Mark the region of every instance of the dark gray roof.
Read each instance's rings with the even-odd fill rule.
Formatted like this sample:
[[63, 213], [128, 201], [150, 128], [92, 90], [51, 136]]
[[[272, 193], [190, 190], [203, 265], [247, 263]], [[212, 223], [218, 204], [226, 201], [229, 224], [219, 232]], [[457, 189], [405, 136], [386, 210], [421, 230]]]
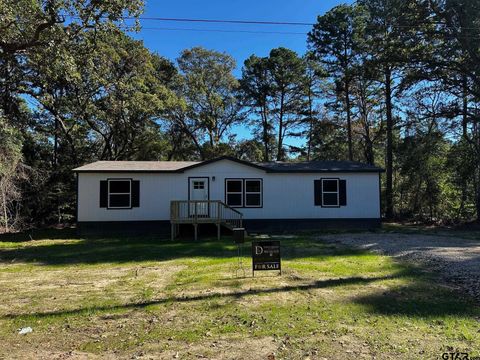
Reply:
[[135, 173], [174, 172], [179, 173], [194, 168], [203, 166], [207, 164], [222, 160], [228, 160], [268, 172], [275, 173], [304, 173], [327, 172], [382, 172], [383, 169], [370, 165], [357, 162], [341, 161], [321, 161], [299, 162], [280, 162], [254, 163], [226, 156], [204, 161], [104, 161], [100, 161], [82, 166], [72, 170], [78, 172], [103, 173]]
[[256, 163], [272, 172], [303, 172], [307, 173], [312, 172], [383, 172], [383, 169], [375, 166], [363, 163], [350, 161], [336, 161], [322, 160], [322, 161], [288, 162], [278, 162]]

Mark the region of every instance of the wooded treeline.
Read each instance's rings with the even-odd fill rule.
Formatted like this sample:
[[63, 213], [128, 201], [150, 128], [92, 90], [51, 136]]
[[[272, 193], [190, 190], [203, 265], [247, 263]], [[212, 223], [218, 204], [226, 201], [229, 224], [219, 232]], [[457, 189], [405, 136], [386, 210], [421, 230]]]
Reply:
[[[234, 77], [235, 60], [227, 54], [200, 48], [185, 49], [175, 62], [153, 53], [127, 34], [140, 26], [125, 24], [125, 17], [138, 18], [143, 8], [142, 0], [83, 1], [79, 0], [2, 0], [0, 9], [0, 228], [9, 229], [74, 221], [75, 212], [75, 180], [71, 168], [97, 160], [200, 160], [227, 154], [251, 161], [283, 161], [329, 159], [361, 161], [385, 167], [382, 186], [385, 217], [441, 222], [475, 221], [480, 215], [480, 3], [476, 0], [360, 0], [352, 5], [340, 5], [320, 17], [306, 38], [309, 51], [303, 56], [285, 48], [272, 49], [268, 57], [250, 56], [243, 65], [241, 78]], [[246, 127], [251, 137], [237, 136], [239, 127]]]

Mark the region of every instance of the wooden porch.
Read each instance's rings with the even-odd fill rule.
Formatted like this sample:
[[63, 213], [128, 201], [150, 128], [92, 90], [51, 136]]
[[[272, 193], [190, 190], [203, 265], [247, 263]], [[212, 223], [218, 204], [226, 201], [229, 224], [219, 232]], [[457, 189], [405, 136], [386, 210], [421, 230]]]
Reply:
[[196, 241], [198, 237], [198, 224], [215, 224], [217, 227], [217, 238], [220, 239], [221, 225], [231, 230], [235, 228], [241, 228], [242, 224], [243, 214], [237, 210], [231, 207], [219, 200], [208, 200], [198, 201], [176, 200], [171, 202], [170, 211], [171, 233], [171, 240], [175, 239], [179, 232], [179, 226], [182, 224], [192, 224], [194, 227], [194, 237]]

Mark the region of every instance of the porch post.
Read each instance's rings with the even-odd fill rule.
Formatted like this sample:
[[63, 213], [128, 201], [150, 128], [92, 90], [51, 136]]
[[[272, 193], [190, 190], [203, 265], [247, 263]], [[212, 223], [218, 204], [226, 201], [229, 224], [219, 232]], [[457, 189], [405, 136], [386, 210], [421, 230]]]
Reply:
[[215, 224], [217, 225], [217, 240], [220, 240], [221, 236], [221, 227], [220, 223]]
[[193, 224], [194, 228], [194, 240], [197, 241], [198, 237], [198, 224], [196, 223]]

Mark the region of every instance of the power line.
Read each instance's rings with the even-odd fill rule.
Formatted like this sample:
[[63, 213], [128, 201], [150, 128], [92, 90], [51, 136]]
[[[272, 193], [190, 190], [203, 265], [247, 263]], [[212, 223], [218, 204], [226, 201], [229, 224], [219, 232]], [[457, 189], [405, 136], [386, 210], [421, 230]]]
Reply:
[[[213, 29], [187, 28], [165, 27], [145, 27], [141, 26], [140, 30], [165, 31], [175, 31], [198, 32], [202, 32], [225, 33], [235, 33], [258, 34], [265, 34], [288, 35], [300, 35], [305, 36], [310, 33], [304, 32], [298, 32], [276, 31], [268, 31], [246, 30], [235, 30]], [[467, 36], [465, 35], [443, 35], [447, 38], [454, 39], [452, 38], [473, 39], [480, 39], [480, 37], [476, 35]]]
[[[144, 20], [151, 21], [174, 22], [182, 22], [205, 23], [217, 23], [236, 24], [240, 24], [247, 25], [245, 24], [262, 25], [276, 25], [299, 26], [312, 26], [316, 23], [298, 22], [276, 21], [268, 21], [246, 20], [215, 19], [205, 19], [183, 18], [174, 18], [152, 17], [139, 16], [139, 17], [126, 16], [122, 16], [121, 19], [126, 20]], [[70, 18], [81, 19], [77, 16], [63, 15], [66, 17], [72, 17]]]
[[233, 30], [211, 29], [207, 29], [185, 28], [163, 27], [143, 27], [142, 25], [141, 30], [156, 30], [163, 31], [161, 30], [170, 31], [183, 31], [202, 32], [206, 32], [229, 33], [238, 33], [261, 34], [270, 34], [293, 35], [300, 35], [304, 36], [308, 34], [304, 32], [295, 32], [273, 31], [265, 31], [243, 30]]
[[[315, 23], [301, 22], [275, 21], [240, 20], [222, 19], [205, 19], [183, 18], [146, 17], [142, 16], [138, 17], [124, 16], [120, 19], [126, 20], [130, 20], [172, 22], [206, 23], [229, 24], [253, 25], [294, 26], [312, 26], [316, 25]], [[406, 29], [411, 29], [417, 26], [432, 24], [435, 25], [440, 25], [452, 29], [452, 27], [440, 22], [432, 22], [434, 23], [424, 22], [426, 23], [421, 23], [402, 25], [394, 25], [396, 24], [389, 25], [393, 28]], [[480, 27], [461, 27], [461, 29], [468, 30], [475, 30], [480, 31]], [[366, 26], [368, 28], [376, 28], [376, 25], [371, 24]], [[67, 15], [67, 17], [78, 19], [81, 19], [76, 16], [71, 16]]]
[[[239, 20], [217, 19], [203, 19], [181, 18], [173, 18], [151, 17], [139, 17], [138, 20], [152, 20], [156, 21], [177, 22], [190, 22], [213, 23], [243, 24], [268, 25], [277, 25], [300, 26], [311, 26], [315, 25], [314, 23], [298, 22], [274, 21], [266, 21], [244, 20]], [[136, 18], [132, 17], [124, 17], [124, 19], [128, 19], [132, 20]]]

